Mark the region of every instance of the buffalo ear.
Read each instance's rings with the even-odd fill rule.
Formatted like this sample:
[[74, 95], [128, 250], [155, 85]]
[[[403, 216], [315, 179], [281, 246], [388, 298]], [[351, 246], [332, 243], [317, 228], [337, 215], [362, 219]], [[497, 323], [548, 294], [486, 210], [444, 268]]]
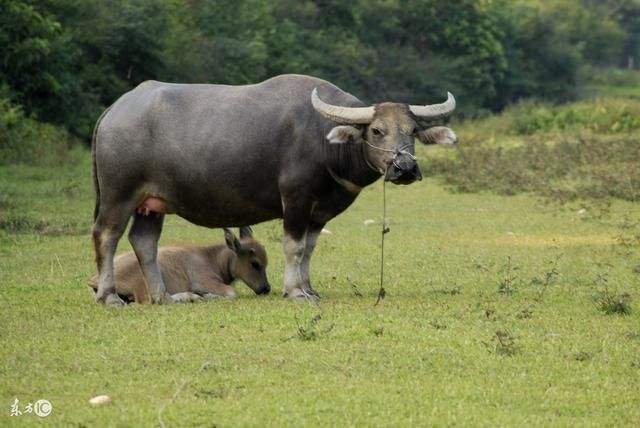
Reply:
[[240, 239], [241, 239], [254, 236], [253, 235], [253, 232], [251, 228], [252, 227], [246, 226], [239, 228]]
[[357, 143], [362, 142], [362, 130], [352, 126], [336, 126], [326, 135], [326, 139], [332, 144]]
[[454, 131], [447, 127], [443, 126], [435, 126], [419, 131], [417, 134], [418, 139], [425, 144], [436, 144], [451, 145], [456, 144], [458, 140], [457, 136]]
[[227, 228], [223, 228], [226, 243], [227, 247], [236, 253], [240, 251], [241, 245], [239, 241], [235, 235], [233, 233], [231, 229]]

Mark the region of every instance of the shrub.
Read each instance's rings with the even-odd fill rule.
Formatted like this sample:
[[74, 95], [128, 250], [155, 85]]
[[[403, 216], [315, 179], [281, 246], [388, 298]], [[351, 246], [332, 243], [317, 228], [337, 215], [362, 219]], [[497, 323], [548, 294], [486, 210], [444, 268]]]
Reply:
[[566, 131], [572, 131], [576, 132], [585, 131], [608, 134], [615, 133], [627, 133], [640, 129], [640, 102], [622, 98], [600, 98], [590, 101], [584, 101], [561, 106], [553, 106], [532, 102], [522, 103], [508, 110], [505, 114], [512, 119], [508, 132], [515, 135], [530, 135], [543, 132]]
[[427, 174], [443, 177], [446, 183], [463, 192], [493, 191], [500, 194], [510, 195], [522, 192], [531, 192], [563, 200], [583, 198], [598, 199], [614, 197], [631, 201], [640, 201], [640, 145], [634, 133], [640, 129], [640, 101], [621, 99], [600, 99], [559, 106], [531, 103], [523, 103], [509, 109], [502, 115], [482, 121], [472, 121], [460, 127], [461, 141], [456, 150], [445, 156], [430, 156], [423, 167]]
[[14, 163], [38, 164], [38, 165], [63, 163], [69, 159], [69, 150], [76, 142], [65, 129], [53, 125], [41, 123], [25, 115], [20, 106], [13, 105], [6, 97], [0, 95], [0, 165]]

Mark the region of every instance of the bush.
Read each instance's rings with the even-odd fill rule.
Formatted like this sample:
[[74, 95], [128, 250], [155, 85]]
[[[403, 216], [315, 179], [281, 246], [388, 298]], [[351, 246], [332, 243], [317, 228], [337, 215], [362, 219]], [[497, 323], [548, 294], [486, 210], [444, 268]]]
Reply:
[[597, 100], [579, 102], [562, 106], [553, 106], [536, 103], [523, 103], [507, 111], [507, 115], [512, 117], [512, 123], [509, 130], [513, 135], [529, 135], [541, 132], [564, 131], [589, 131], [602, 134], [626, 132], [631, 132], [640, 129], [640, 102], [621, 98], [602, 98]]
[[558, 107], [549, 105], [526, 103], [510, 109], [501, 116], [467, 123], [460, 127], [461, 143], [451, 156], [429, 158], [423, 169], [429, 174], [443, 177], [446, 183], [463, 192], [476, 192], [486, 190], [509, 195], [526, 191], [559, 199], [563, 201], [584, 198], [602, 199], [611, 197], [640, 202], [640, 145], [634, 131], [640, 130], [640, 102], [621, 99], [605, 99], [588, 102], [581, 102]]
[[26, 117], [21, 108], [10, 103], [8, 99], [0, 96], [0, 165], [16, 163], [37, 164], [59, 164], [69, 160], [70, 156], [70, 148], [77, 143], [65, 129], [53, 125], [41, 123], [32, 118]]

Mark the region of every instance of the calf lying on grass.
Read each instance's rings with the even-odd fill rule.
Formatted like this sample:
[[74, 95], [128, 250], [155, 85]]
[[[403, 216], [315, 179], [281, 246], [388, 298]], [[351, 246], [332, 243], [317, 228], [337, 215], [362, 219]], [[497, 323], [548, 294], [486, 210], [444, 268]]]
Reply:
[[[224, 228], [226, 245], [204, 246], [181, 246], [163, 247], [158, 250], [158, 261], [167, 292], [173, 301], [179, 302], [199, 300], [203, 298], [228, 297], [236, 297], [236, 290], [229, 285], [237, 278], [242, 280], [257, 294], [265, 294], [271, 292], [266, 273], [267, 259], [265, 248], [253, 237], [250, 227], [242, 227], [239, 240], [230, 229]], [[138, 261], [133, 251], [117, 256], [114, 269], [116, 293], [127, 302], [147, 303], [151, 301]], [[98, 287], [98, 274], [89, 279], [89, 284], [96, 292]]]

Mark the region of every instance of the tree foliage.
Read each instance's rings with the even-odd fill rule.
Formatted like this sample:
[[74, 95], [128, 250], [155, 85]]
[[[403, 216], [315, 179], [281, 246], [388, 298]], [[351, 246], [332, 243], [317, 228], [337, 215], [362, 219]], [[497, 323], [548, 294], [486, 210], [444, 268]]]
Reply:
[[443, 99], [445, 89], [456, 93], [462, 114], [469, 115], [498, 110], [518, 99], [533, 97], [560, 101], [573, 98], [580, 88], [583, 67], [606, 67], [624, 65], [640, 54], [640, 0], [448, 0], [239, 0], [232, 2], [214, 0], [5, 0], [0, 3], [0, 79], [11, 105], [21, 106], [26, 115], [67, 127], [72, 133], [87, 138], [99, 113], [122, 94], [146, 79], [186, 82], [253, 83], [281, 73], [313, 74], [331, 81], [369, 102], [388, 100], [417, 103], [436, 102]]

